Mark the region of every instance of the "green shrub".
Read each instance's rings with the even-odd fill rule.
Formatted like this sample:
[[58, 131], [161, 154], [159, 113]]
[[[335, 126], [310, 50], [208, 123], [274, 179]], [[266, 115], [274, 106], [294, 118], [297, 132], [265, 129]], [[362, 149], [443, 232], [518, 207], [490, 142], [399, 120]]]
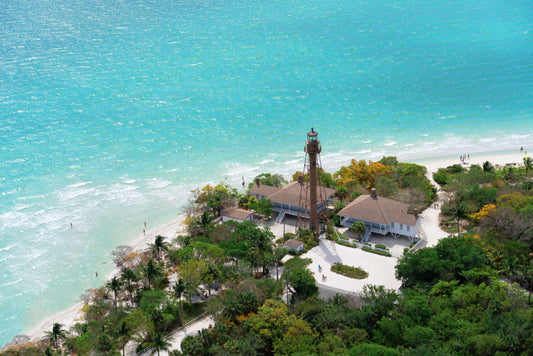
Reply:
[[338, 232], [336, 230], [332, 236], [331, 240], [332, 240], [337, 243], [341, 245], [353, 248], [357, 248], [357, 246], [340, 240], [340, 237]]
[[433, 173], [433, 178], [437, 184], [441, 185], [442, 186], [450, 183], [451, 179], [449, 174], [448, 174], [447, 170], [440, 168], [437, 172]]
[[358, 279], [363, 279], [368, 277], [368, 272], [367, 272], [362, 269], [357, 267], [353, 267], [345, 265], [338, 263], [336, 263], [331, 266], [331, 271], [351, 278]]
[[364, 247], [362, 247], [362, 250], [373, 253], [381, 255], [390, 257], [391, 255], [390, 253], [386, 252], [379, 251]]
[[455, 164], [451, 166], [448, 166], [446, 169], [446, 171], [449, 173], [459, 173], [463, 172], [464, 168], [459, 164]]
[[388, 250], [388, 247], [384, 245], [380, 244], [376, 244], [375, 247], [378, 248], [385, 250]]

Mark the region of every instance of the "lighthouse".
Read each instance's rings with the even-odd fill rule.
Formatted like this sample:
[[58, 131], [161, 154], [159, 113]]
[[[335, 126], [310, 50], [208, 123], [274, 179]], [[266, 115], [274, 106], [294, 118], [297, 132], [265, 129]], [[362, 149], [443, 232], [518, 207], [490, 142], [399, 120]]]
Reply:
[[[298, 179], [301, 186], [300, 194], [299, 215], [299, 224], [304, 227], [308, 226], [312, 231], [314, 236], [318, 238], [320, 232], [319, 219], [319, 210], [323, 210], [327, 204], [327, 199], [325, 196], [324, 187], [319, 184], [319, 176], [321, 146], [318, 137], [318, 133], [312, 128], [307, 134], [306, 146], [304, 147], [305, 157], [303, 175]], [[304, 176], [307, 180], [308, 173], [308, 182], [304, 182]]]

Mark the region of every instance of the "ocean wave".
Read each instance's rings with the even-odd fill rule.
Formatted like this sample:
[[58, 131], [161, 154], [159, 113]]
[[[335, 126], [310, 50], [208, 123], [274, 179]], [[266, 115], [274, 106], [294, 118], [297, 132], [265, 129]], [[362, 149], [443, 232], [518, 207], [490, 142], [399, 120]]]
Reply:
[[265, 159], [258, 163], [259, 165], [263, 165], [275, 162], [273, 159]]
[[172, 184], [173, 182], [169, 180], [159, 179], [155, 178], [146, 181], [148, 188], [153, 189], [161, 189], [166, 187]]
[[0, 252], [3, 251], [8, 251], [12, 248], [18, 246], [15, 244], [2, 248], [0, 248]]
[[85, 186], [92, 183], [93, 182], [89, 181], [87, 182], [80, 182], [66, 186], [65, 188], [68, 189], [72, 188], [76, 188], [80, 187]]
[[13, 285], [21, 282], [22, 280], [23, 282], [23, 278], [20, 278], [16, 280], [11, 282], [3, 283], [0, 285], [0, 287], [3, 287]]
[[303, 163], [300, 159], [295, 159], [291, 160], [285, 161], [282, 163], [285, 165], [295, 165], [299, 163], [300, 163], [304, 164]]
[[91, 193], [95, 192], [95, 188], [93, 187], [82, 189], [79, 188], [85, 186], [83, 185], [75, 187], [78, 189], [69, 189], [57, 191], [56, 193], [59, 200], [62, 201], [72, 200], [81, 196], [90, 194]]
[[395, 141], [391, 141], [391, 142], [384, 143], [383, 145], [389, 147], [389, 146], [393, 146], [397, 144], [399, 142]]

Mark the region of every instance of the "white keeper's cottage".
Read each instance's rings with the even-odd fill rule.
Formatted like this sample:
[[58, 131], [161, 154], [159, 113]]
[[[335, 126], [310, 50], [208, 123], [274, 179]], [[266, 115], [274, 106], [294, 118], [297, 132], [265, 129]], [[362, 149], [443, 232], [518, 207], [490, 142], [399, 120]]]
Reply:
[[381, 197], [378, 196], [374, 187], [369, 195], [361, 195], [336, 214], [341, 217], [341, 226], [350, 227], [357, 221], [362, 221], [366, 227], [366, 231], [363, 237], [363, 242], [367, 242], [371, 234], [374, 233], [385, 235], [389, 233], [395, 238], [402, 236], [407, 236], [411, 242], [418, 235], [420, 228], [420, 218], [417, 213], [413, 214], [408, 212], [409, 205], [394, 200]]

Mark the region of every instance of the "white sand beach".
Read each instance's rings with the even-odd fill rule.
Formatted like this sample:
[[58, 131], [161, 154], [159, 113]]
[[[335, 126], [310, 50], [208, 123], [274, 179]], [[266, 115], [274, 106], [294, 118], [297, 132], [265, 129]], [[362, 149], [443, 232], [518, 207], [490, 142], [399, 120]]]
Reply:
[[[63, 328], [67, 330], [77, 322], [82, 321], [83, 315], [82, 309], [83, 307], [83, 302], [78, 302], [73, 306], [59, 313], [49, 317], [44, 320], [37, 326], [23, 333], [32, 340], [40, 340], [45, 336], [46, 332], [51, 330], [54, 323], [59, 323], [63, 325]], [[185, 218], [185, 215], [179, 215], [178, 217], [167, 223], [147, 231], [145, 234], [140, 233], [130, 245], [135, 250], [143, 250], [147, 248], [147, 244], [152, 243], [157, 235], [165, 236], [169, 242], [176, 237], [184, 228], [183, 222]], [[105, 280], [109, 280], [114, 276], [118, 275], [120, 271], [116, 268], [110, 275], [106, 276]]]
[[[397, 259], [393, 257], [383, 257], [360, 250], [339, 245], [324, 239], [318, 246], [303, 256], [313, 258], [313, 263], [310, 267], [319, 285], [352, 292], [360, 292], [365, 284], [378, 284], [395, 290], [399, 288], [401, 284], [394, 276], [394, 269]], [[66, 330], [82, 318], [81, 308], [84, 305], [80, 302], [62, 312], [45, 319], [38, 325], [23, 333], [33, 340], [42, 339], [47, 331], [51, 330], [54, 323], [61, 323]], [[163, 225], [147, 231], [145, 235], [141, 234], [134, 239], [130, 245], [135, 249], [141, 250], [146, 248], [148, 243], [152, 243], [156, 235], [166, 236], [169, 242], [183, 231], [184, 214]], [[470, 155], [466, 160], [464, 166], [467, 167], [473, 164], [482, 165], [486, 160], [495, 165], [504, 165], [508, 163], [519, 165], [523, 164], [523, 154], [518, 149], [516, 153], [505, 152], [501, 153], [478, 153]], [[449, 235], [438, 228], [438, 220], [439, 210], [429, 206], [422, 214], [422, 229], [425, 233], [427, 240], [420, 247], [433, 246], [442, 238]], [[330, 272], [330, 267], [334, 262], [338, 262], [357, 267], [361, 267], [369, 273], [369, 277], [364, 280], [355, 280]], [[455, 164], [461, 164], [459, 157], [442, 157], [433, 159], [412, 160], [412, 162], [424, 165], [428, 168], [428, 177], [439, 169]], [[318, 265], [322, 266], [324, 272], [318, 272]], [[178, 348], [178, 341], [173, 341], [174, 348]], [[119, 273], [117, 269], [107, 279]], [[322, 274], [327, 276], [326, 280], [322, 281]]]

